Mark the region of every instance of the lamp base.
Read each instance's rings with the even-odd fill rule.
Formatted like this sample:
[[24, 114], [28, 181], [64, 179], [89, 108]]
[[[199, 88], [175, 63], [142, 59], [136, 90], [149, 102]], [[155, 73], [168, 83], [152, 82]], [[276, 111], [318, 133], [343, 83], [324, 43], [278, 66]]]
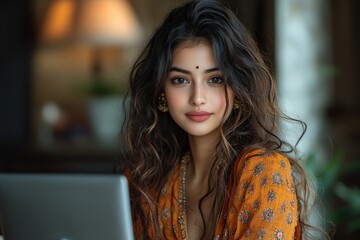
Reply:
[[115, 143], [119, 141], [119, 135], [122, 125], [124, 117], [123, 102], [123, 96], [110, 96], [106, 97], [93, 98], [89, 99], [88, 106], [88, 112], [89, 122], [91, 129], [93, 135], [95, 139], [102, 143]]

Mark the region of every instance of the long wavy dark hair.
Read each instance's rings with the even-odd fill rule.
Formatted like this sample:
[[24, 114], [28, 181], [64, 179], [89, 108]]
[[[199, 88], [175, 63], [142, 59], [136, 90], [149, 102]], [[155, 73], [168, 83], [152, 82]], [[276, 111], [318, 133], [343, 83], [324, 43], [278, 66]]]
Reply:
[[[277, 101], [275, 81], [266, 61], [260, 52], [254, 39], [230, 9], [218, 1], [212, 0], [199, 0], [190, 2], [171, 11], [162, 24], [155, 32], [142, 53], [135, 63], [130, 76], [129, 103], [128, 116], [123, 129], [124, 137], [124, 153], [122, 159], [128, 163], [125, 167], [131, 174], [131, 187], [132, 206], [134, 217], [141, 220], [145, 226], [144, 231], [141, 235], [146, 234], [146, 224], [151, 223], [155, 228], [155, 232], [160, 233], [155, 216], [143, 216], [142, 210], [140, 206], [140, 199], [145, 199], [150, 208], [155, 208], [157, 196], [151, 194], [159, 191], [168, 180], [169, 175], [181, 158], [189, 149], [187, 133], [176, 124], [168, 113], [162, 113], [157, 109], [158, 97], [163, 91], [165, 79], [172, 63], [173, 51], [181, 42], [197, 42], [204, 39], [211, 45], [219, 68], [224, 74], [226, 78], [226, 84], [235, 92], [235, 97], [240, 103], [240, 111], [232, 111], [229, 117], [220, 127], [220, 140], [216, 147], [216, 159], [214, 159], [209, 181], [209, 192], [202, 200], [210, 195], [217, 196], [225, 196], [227, 182], [234, 162], [240, 157], [246, 153], [258, 148], [282, 153], [289, 158], [292, 167], [297, 188], [301, 226], [303, 236], [307, 235], [310, 194], [310, 185], [305, 172], [294, 156], [295, 147], [282, 140], [278, 135], [278, 121], [282, 119], [299, 124], [303, 129], [300, 140], [306, 129], [305, 123], [288, 117], [281, 113], [277, 105]], [[212, 203], [215, 210], [208, 221], [204, 221], [206, 234], [214, 235], [217, 215], [221, 209], [221, 198], [215, 198]], [[116, 172], [123, 172], [123, 163], [117, 167]]]

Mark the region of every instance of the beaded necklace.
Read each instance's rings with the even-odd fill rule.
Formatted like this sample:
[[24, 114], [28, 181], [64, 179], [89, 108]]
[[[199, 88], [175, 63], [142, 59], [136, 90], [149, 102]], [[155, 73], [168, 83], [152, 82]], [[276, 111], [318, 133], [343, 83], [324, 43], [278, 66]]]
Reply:
[[[181, 162], [180, 182], [179, 193], [178, 203], [179, 205], [179, 210], [178, 223], [180, 227], [180, 232], [182, 239], [187, 239], [186, 232], [187, 231], [186, 226], [185, 217], [186, 219], [186, 174], [188, 162], [190, 161], [190, 153], [187, 153], [182, 157]], [[221, 215], [221, 211], [219, 211], [217, 218], [217, 222], [219, 222]], [[220, 201], [221, 205], [223, 205], [223, 200]]]
[[178, 201], [179, 205], [179, 210], [180, 212], [178, 218], [178, 222], [180, 227], [181, 235], [182, 239], [186, 239], [186, 226], [185, 222], [186, 214], [186, 173], [187, 165], [190, 159], [190, 154], [188, 153], [183, 156], [183, 157], [181, 161], [181, 169], [179, 193], [179, 197]]

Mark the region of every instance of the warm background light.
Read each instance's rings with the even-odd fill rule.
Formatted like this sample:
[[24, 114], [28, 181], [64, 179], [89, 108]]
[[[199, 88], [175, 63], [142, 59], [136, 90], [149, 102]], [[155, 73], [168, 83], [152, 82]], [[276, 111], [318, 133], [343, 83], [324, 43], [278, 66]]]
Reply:
[[41, 38], [46, 42], [62, 41], [66, 38], [70, 36], [71, 32], [72, 24], [74, 18], [75, 12], [75, 4], [74, 0], [55, 0], [50, 6], [44, 22], [43, 30], [41, 33]]
[[140, 29], [136, 18], [128, 2], [124, 0], [83, 0], [82, 2], [77, 24], [75, 27], [76, 37], [86, 42], [110, 44], [115, 43], [129, 45], [139, 41]]
[[55, 44], [69, 41], [105, 45], [117, 45], [128, 46], [138, 44], [141, 36], [141, 30], [137, 19], [130, 5], [127, 0], [54, 0], [50, 5], [44, 20], [40, 41], [43, 43], [50, 43]]

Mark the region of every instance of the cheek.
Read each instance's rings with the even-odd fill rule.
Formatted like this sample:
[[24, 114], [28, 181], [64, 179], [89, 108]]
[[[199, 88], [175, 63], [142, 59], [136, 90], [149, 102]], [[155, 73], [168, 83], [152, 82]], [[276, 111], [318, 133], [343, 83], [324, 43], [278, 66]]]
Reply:
[[218, 108], [222, 109], [225, 114], [226, 106], [230, 110], [230, 112], [233, 107], [234, 95], [232, 90], [231, 89], [227, 89], [228, 100], [228, 104], [227, 106], [226, 100], [226, 95], [224, 90], [216, 92], [213, 93], [211, 98], [213, 102], [214, 105], [215, 103], [218, 107]]
[[167, 101], [168, 106], [170, 111], [171, 111], [178, 108], [182, 105], [185, 98], [184, 94], [181, 93], [181, 91], [176, 91], [166, 90], [165, 88], [165, 93]]
[[170, 110], [175, 108], [175, 109], [180, 105], [181, 101], [180, 102], [181, 98], [175, 95], [176, 96], [172, 95], [170, 96], [172, 97], [167, 97], [167, 100], [168, 106], [170, 109]]
[[221, 108], [223, 112], [223, 114], [227, 114], [223, 116], [226, 120], [230, 115], [233, 110], [234, 98], [234, 92], [230, 89], [228, 88], [227, 90], [228, 104], [226, 104], [226, 96], [224, 92], [220, 100], [220, 96], [218, 101], [222, 104], [219, 104], [219, 108]]

